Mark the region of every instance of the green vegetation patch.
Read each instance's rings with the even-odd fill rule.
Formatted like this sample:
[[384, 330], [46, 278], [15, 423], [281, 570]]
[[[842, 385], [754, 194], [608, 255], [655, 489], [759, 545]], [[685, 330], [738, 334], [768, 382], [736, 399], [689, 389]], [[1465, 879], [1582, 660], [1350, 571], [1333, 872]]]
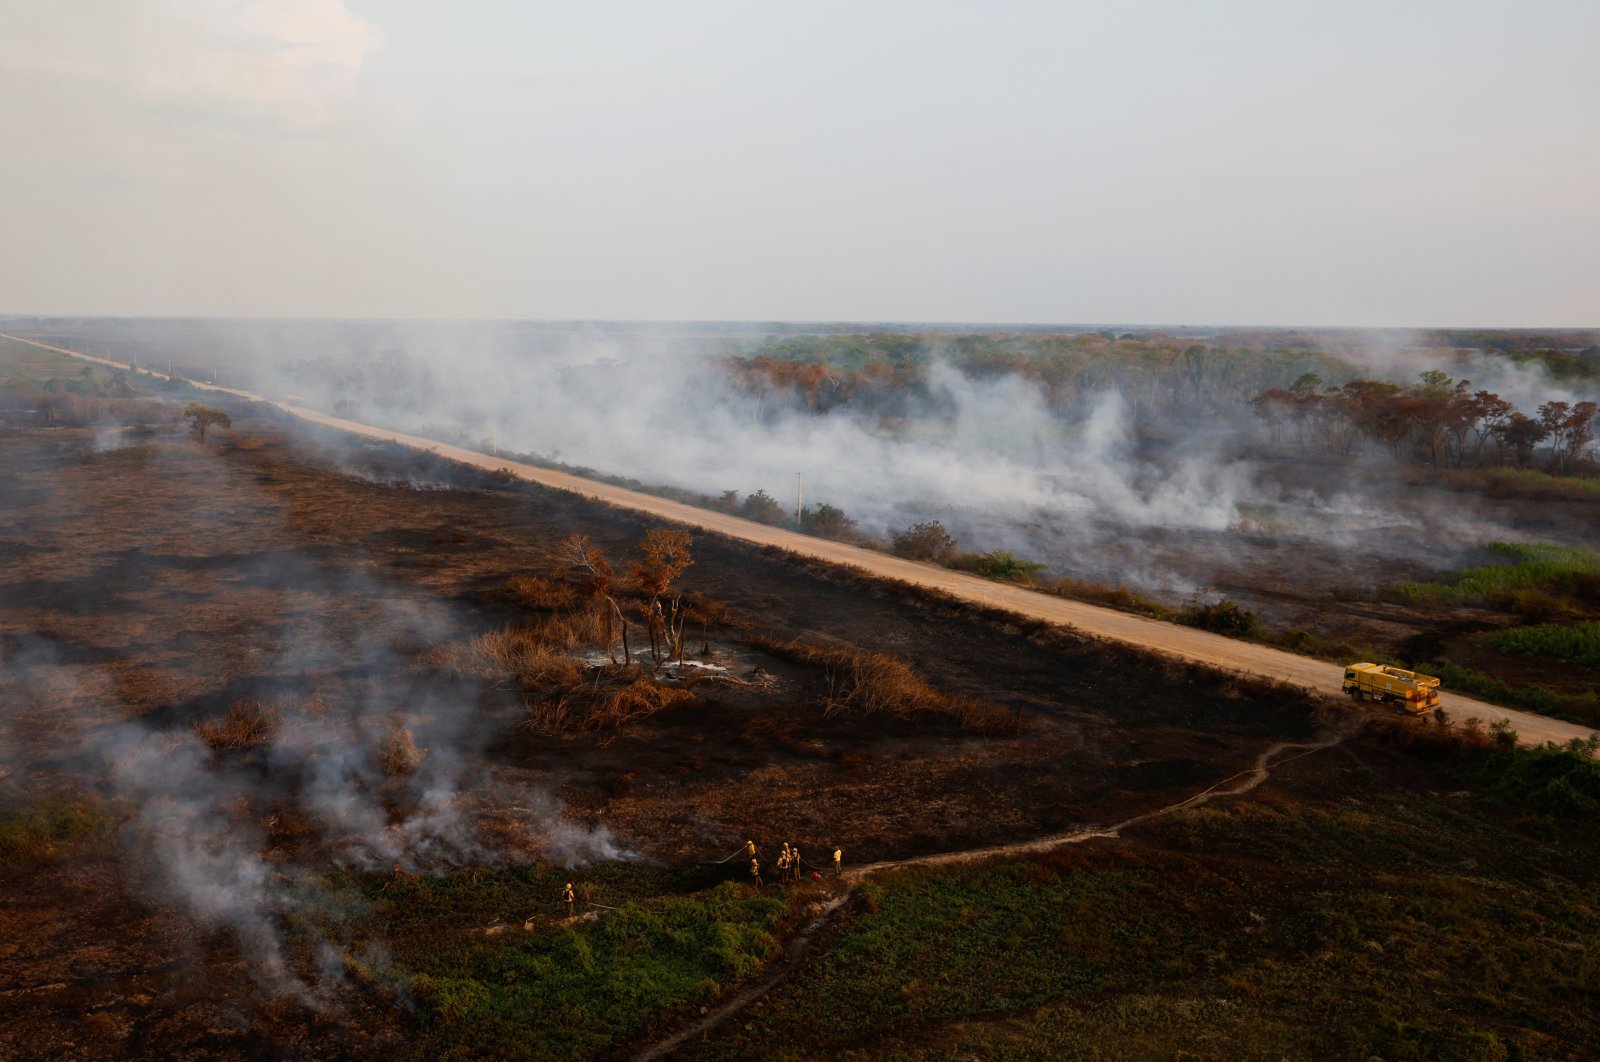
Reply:
[[1477, 473], [1485, 487], [1492, 493], [1504, 496], [1533, 498], [1539, 500], [1587, 500], [1600, 498], [1600, 479], [1584, 479], [1573, 476], [1559, 476], [1535, 469], [1491, 468]]
[[1600, 585], [1600, 555], [1588, 550], [1548, 545], [1496, 541], [1488, 548], [1500, 563], [1469, 568], [1456, 572], [1439, 582], [1402, 582], [1391, 588], [1391, 593], [1400, 600], [1421, 605], [1445, 602], [1481, 602], [1519, 612], [1535, 598], [1565, 598]]
[[1516, 628], [1493, 635], [1489, 640], [1490, 644], [1500, 651], [1555, 659], [1600, 669], [1600, 621], [1585, 621], [1571, 626], [1550, 624]]
[[63, 847], [92, 836], [100, 831], [108, 821], [98, 812], [81, 804], [50, 801], [0, 812], [0, 870], [17, 868], [51, 858]]
[[944, 1059], [1192, 1057], [1196, 1058], [1477, 1059], [1589, 1057], [1600, 1051], [1600, 1030], [1591, 1019], [1592, 1000], [1600, 989], [1600, 885], [1594, 871], [1595, 835], [1585, 826], [1554, 840], [1509, 835], [1463, 799], [1397, 791], [1358, 767], [1346, 767], [1347, 786], [1339, 805], [1300, 807], [1246, 802], [1179, 814], [1139, 833], [1161, 847], [1081, 848], [1035, 861], [897, 873], [862, 888], [862, 901], [831, 951], [700, 1050], [705, 1058], [882, 1057]]
[[[656, 1021], [712, 999], [729, 986], [751, 977], [777, 949], [788, 906], [783, 899], [759, 896], [743, 885], [724, 883], [682, 895], [659, 894], [691, 883], [684, 873], [639, 863], [610, 863], [576, 873], [542, 865], [406, 880], [377, 875], [338, 875], [318, 917], [328, 921], [321, 932], [350, 941], [350, 955], [362, 954], [373, 941], [386, 946], [398, 971], [398, 989], [416, 1001], [420, 1032], [413, 1055], [432, 1060], [494, 1057], [581, 1059], [596, 1057], [644, 1033]], [[567, 921], [560, 891], [568, 879], [577, 883], [579, 913], [597, 916]]]
[[1008, 550], [996, 549], [982, 554], [970, 553], [957, 556], [947, 562], [947, 566], [956, 570], [971, 572], [991, 580], [1023, 584], [1031, 584], [1034, 575], [1045, 568], [1045, 564], [1020, 557]]
[[1565, 747], [1548, 746], [1540, 748], [1518, 747], [1509, 740], [1502, 740], [1491, 750], [1458, 769], [1459, 776], [1483, 786], [1512, 803], [1550, 818], [1593, 821], [1600, 818], [1600, 760], [1595, 759], [1596, 743], [1575, 742]]
[[1175, 617], [1178, 623], [1231, 637], [1249, 640], [1258, 640], [1264, 638], [1267, 632], [1264, 626], [1253, 612], [1228, 599], [1224, 598], [1216, 602], [1208, 604], [1196, 603]]
[[1593, 689], [1580, 692], [1565, 692], [1540, 685], [1512, 685], [1504, 680], [1448, 660], [1419, 663], [1417, 670], [1440, 678], [1443, 688], [1484, 699], [1493, 703], [1590, 726], [1600, 726], [1600, 693]]

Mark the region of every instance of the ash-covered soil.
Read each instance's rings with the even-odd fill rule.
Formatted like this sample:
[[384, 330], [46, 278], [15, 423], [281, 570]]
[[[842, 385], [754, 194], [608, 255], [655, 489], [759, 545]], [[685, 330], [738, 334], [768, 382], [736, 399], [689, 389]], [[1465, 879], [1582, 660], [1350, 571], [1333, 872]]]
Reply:
[[[304, 902], [324, 873], [350, 867], [403, 876], [540, 859], [577, 863], [624, 854], [681, 866], [724, 858], [747, 836], [770, 848], [789, 840], [817, 859], [838, 844], [855, 863], [1027, 838], [1162, 807], [1242, 768], [1267, 744], [1316, 732], [1315, 706], [1290, 691], [1173, 664], [733, 542], [700, 536], [679, 587], [690, 596], [689, 659], [726, 669], [694, 683], [687, 699], [621, 724], [554, 733], [529, 726], [529, 707], [555, 697], [526, 676], [494, 678], [431, 666], [429, 653], [553, 615], [509, 589], [520, 575], [573, 584], [557, 553], [567, 535], [583, 533], [622, 569], [648, 524], [570, 495], [500, 483], [428, 458], [244, 419], [204, 447], [180, 434], [46, 430], [0, 432], [0, 809], [56, 800], [92, 805], [107, 824], [90, 838], [0, 870], [0, 1054], [9, 1057], [388, 1057], [408, 1019], [403, 1002], [345, 980], [303, 923]], [[808, 646], [893, 655], [943, 696], [965, 699], [1014, 724], [971, 726], [944, 712], [874, 713], [837, 706], [838, 672], [784, 649], [796, 640]], [[603, 649], [575, 654], [603, 665]], [[616, 683], [615, 669], [584, 672]]]

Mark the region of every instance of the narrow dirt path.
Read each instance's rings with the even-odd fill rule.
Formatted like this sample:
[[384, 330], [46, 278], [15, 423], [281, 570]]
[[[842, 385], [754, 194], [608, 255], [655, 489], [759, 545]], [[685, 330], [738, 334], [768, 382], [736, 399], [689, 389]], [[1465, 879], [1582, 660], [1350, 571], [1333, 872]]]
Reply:
[[[842, 873], [843, 888], [826, 902], [821, 911], [800, 929], [768, 971], [689, 1025], [634, 1055], [634, 1062], [653, 1062], [666, 1058], [695, 1039], [712, 1032], [752, 1006], [792, 973], [830, 920], [850, 899], [856, 887], [875, 874], [909, 867], [958, 865], [1005, 857], [1042, 853], [1094, 839], [1118, 837], [1121, 830], [1214, 800], [1248, 793], [1270, 777], [1271, 769], [1334, 746], [1346, 740], [1348, 732], [1318, 742], [1274, 744], [1259, 754], [1252, 767], [1222, 780], [1180, 802], [1103, 827], [1086, 827], [1029, 841], [866, 864]], [[1273, 764], [1273, 757], [1289, 749], [1305, 750]]]
[[[250, 391], [190, 382], [198, 388], [268, 403], [301, 419], [370, 439], [392, 442], [485, 470], [504, 470], [521, 479], [570, 492], [601, 502], [758, 545], [779, 547], [804, 556], [939, 591], [985, 606], [1049, 622], [1188, 662], [1270, 678], [1335, 696], [1342, 696], [1342, 667], [1265, 646], [998, 583], [975, 576], [758, 523], [542, 467], [512, 461], [451, 444], [331, 416], [315, 410], [272, 401]], [[1527, 745], [1586, 739], [1594, 732], [1587, 727], [1496, 706], [1442, 690], [1440, 703], [1457, 722], [1476, 717], [1486, 725], [1505, 720]], [[124, 363], [2, 333], [5, 338], [105, 366], [128, 369]]]

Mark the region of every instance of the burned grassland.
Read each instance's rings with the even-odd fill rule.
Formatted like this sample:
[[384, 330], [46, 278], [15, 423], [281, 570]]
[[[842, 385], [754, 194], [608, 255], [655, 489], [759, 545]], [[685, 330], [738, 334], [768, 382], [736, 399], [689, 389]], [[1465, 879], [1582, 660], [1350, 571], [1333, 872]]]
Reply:
[[[836, 846], [849, 866], [1030, 840], [1161, 810], [1247, 770], [1268, 747], [1349, 729], [1353, 719], [1290, 688], [1173, 663], [903, 586], [708, 535], [688, 535], [580, 498], [457, 467], [432, 456], [288, 426], [242, 404], [203, 442], [172, 424], [116, 432], [68, 427], [0, 431], [0, 866], [8, 1016], [0, 1024], [0, 1053], [74, 1057], [596, 1057], [648, 1044], [767, 970], [834, 896], [823, 872]], [[1131, 1007], [1155, 978], [1193, 976], [1244, 912], [1227, 891], [1165, 913], [1178, 927], [1141, 950], [1117, 951], [1144, 931], [1117, 881], [1156, 897], [1165, 874], [1191, 888], [1276, 858], [1309, 883], [1322, 857], [1296, 840], [1354, 791], [1339, 773], [1295, 775], [1268, 792], [1272, 814], [1295, 822], [1240, 856], [1224, 808], [1195, 813], [1215, 837], [1169, 839], [1178, 826], [1140, 827], [1130, 848], [976, 873], [926, 870], [863, 887], [812, 952], [846, 972], [859, 954], [884, 972], [843, 990], [804, 972], [773, 999], [854, 999], [862, 1045], [935, 1050], [946, 1015], [998, 1016], [969, 1002], [1004, 970], [946, 966], [947, 1004], [913, 953], [876, 956], [851, 941], [876, 929], [870, 904], [898, 919], [894, 889], [954, 873], [920, 904], [935, 912], [964, 894], [948, 945], [968, 951], [1026, 945], [1061, 918], [1131, 923], [1105, 940], [1054, 934], [1050, 948], [1087, 948], [1123, 972], [1045, 981], [1004, 1008], [1013, 1019], [1094, 997]], [[1366, 736], [1348, 756], [1382, 760], [1361, 786], [1436, 791], [1445, 768]], [[1057, 902], [1051, 882], [1122, 861], [1131, 876]], [[1046, 906], [1005, 929], [983, 906], [1016, 884]], [[1295, 964], [1302, 943], [1349, 933], [1312, 924], [1262, 953]], [[771, 860], [785, 842], [804, 852], [803, 872], [777, 885]], [[887, 1040], [882, 1021], [917, 1015], [911, 1039]], [[767, 887], [755, 888], [743, 845], [753, 839]], [[842, 1043], [798, 1038], [796, 1058]], [[1227, 848], [1225, 865], [1177, 849]], [[755, 1054], [740, 1033], [719, 1053]], [[1313, 913], [1337, 907], [1338, 883]]]

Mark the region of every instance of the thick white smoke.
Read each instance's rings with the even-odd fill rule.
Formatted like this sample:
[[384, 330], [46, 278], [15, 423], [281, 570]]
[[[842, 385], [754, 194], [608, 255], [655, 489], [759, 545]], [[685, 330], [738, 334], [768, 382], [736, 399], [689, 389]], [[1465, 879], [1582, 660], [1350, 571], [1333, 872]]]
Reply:
[[[48, 628], [22, 634], [0, 630], [0, 796], [28, 800], [49, 792], [97, 791], [147, 897], [204, 927], [231, 931], [262, 989], [318, 1005], [330, 988], [290, 959], [284, 918], [323, 902], [318, 873], [334, 867], [429, 874], [523, 858], [528, 850], [562, 866], [627, 855], [604, 828], [591, 829], [570, 819], [559, 801], [524, 773], [508, 775], [491, 794], [479, 787], [489, 740], [505, 720], [484, 717], [476, 684], [416, 669], [415, 649], [462, 637], [474, 628], [452, 606], [351, 564], [288, 548], [232, 558], [214, 594], [254, 593], [256, 609], [277, 609], [282, 621], [240, 626], [226, 634], [227, 661], [201, 659], [206, 640], [171, 645], [175, 669], [214, 673], [188, 685], [195, 699], [158, 710], [124, 701], [121, 653], [85, 646]], [[254, 748], [216, 753], [191, 724], [220, 720], [239, 688], [228, 674], [244, 674], [272, 721]], [[184, 473], [213, 485], [220, 505], [239, 505], [240, 482], [224, 462], [185, 449]], [[485, 840], [478, 823], [507, 803], [520, 809], [512, 823], [521, 836], [515, 853]], [[0, 487], [3, 499], [48, 511], [72, 502], [52, 494], [74, 489], [58, 478], [44, 489]], [[96, 591], [62, 567], [54, 621], [77, 610], [73, 593]], [[410, 735], [418, 755], [400, 771], [384, 758], [397, 731]], [[197, 584], [190, 580], [184, 595], [162, 601], [163, 608], [186, 609]], [[0, 596], [27, 588], [0, 580]], [[295, 830], [279, 829], [281, 814], [294, 817]], [[323, 612], [335, 600], [339, 619]]]

